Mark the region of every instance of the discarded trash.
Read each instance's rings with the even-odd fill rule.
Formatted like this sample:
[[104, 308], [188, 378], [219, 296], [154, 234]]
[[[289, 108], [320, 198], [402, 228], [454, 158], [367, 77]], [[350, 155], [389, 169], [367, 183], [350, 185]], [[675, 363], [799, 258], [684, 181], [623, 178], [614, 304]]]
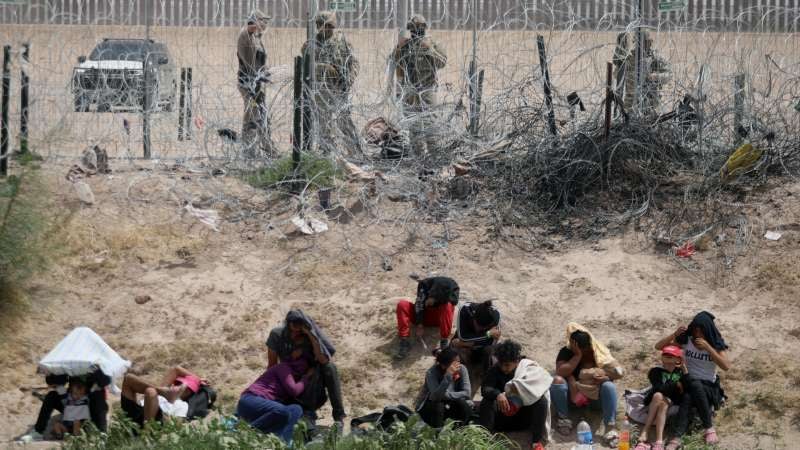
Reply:
[[307, 235], [317, 234], [322, 233], [328, 230], [327, 224], [315, 218], [303, 218], [299, 216], [295, 216], [290, 219], [291, 224], [295, 227], [295, 230]]
[[448, 242], [444, 240], [436, 239], [432, 242], [432, 248], [435, 249], [446, 249], [448, 246]]
[[326, 210], [331, 208], [331, 202], [330, 204], [332, 190], [328, 188], [324, 189], [319, 189], [318, 194], [319, 202], [321, 207]]
[[220, 220], [218, 212], [216, 210], [206, 209], [198, 209], [187, 203], [187, 204], [184, 208], [186, 211], [195, 217], [201, 222], [207, 225], [212, 229], [218, 232], [220, 228], [218, 228]]
[[454, 163], [452, 167], [453, 167], [456, 176], [463, 176], [469, 173], [470, 169], [467, 165], [462, 164]]
[[742, 174], [751, 169], [762, 156], [763, 151], [754, 147], [751, 143], [745, 143], [732, 153], [721, 169], [720, 174], [722, 181], [726, 181], [731, 178]]
[[134, 298], [135, 303], [141, 305], [147, 303], [153, 299], [148, 295], [139, 295]]
[[371, 173], [366, 171], [362, 169], [356, 165], [346, 161], [342, 161], [345, 169], [348, 174], [348, 178], [352, 181], [359, 181], [366, 182], [373, 181], [378, 178], [385, 180], [383, 173], [379, 171], [376, 171]]
[[194, 120], [194, 122], [196, 126], [198, 129], [202, 129], [205, 123], [205, 121], [202, 117], [198, 116], [196, 116]]
[[90, 186], [86, 182], [82, 181], [77, 181], [73, 183], [76, 193], [81, 202], [90, 205], [94, 204], [95, 198], [92, 190]]
[[687, 258], [691, 257], [696, 251], [694, 244], [690, 241], [687, 241], [685, 244], [677, 248], [675, 253], [677, 257]]
[[382, 267], [384, 271], [392, 271], [393, 269], [391, 258], [384, 256], [382, 259]]
[[775, 241], [779, 240], [782, 236], [783, 235], [779, 232], [775, 231], [767, 231], [764, 236], [767, 240]]

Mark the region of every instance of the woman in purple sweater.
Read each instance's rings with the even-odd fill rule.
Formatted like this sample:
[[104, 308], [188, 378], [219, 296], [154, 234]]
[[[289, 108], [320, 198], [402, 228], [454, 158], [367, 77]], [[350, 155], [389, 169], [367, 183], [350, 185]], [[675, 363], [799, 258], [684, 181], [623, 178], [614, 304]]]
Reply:
[[[304, 359], [295, 357], [291, 360], [283, 362], [268, 369], [246, 389], [242, 392], [237, 407], [237, 416], [262, 432], [275, 434], [288, 443], [291, 443], [294, 427], [302, 415], [302, 407], [297, 404], [288, 404], [303, 392], [305, 385], [313, 371], [309, 369], [309, 363]], [[296, 380], [294, 373], [304, 373], [300, 379]]]

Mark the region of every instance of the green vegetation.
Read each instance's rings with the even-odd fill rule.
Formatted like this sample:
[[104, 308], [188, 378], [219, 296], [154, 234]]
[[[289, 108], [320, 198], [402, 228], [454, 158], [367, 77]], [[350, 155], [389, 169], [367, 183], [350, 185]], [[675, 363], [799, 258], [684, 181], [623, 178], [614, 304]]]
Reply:
[[19, 299], [19, 291], [21, 283], [28, 279], [35, 273], [46, 267], [50, 253], [48, 234], [52, 228], [48, 220], [47, 209], [48, 205], [47, 194], [35, 168], [24, 168], [20, 175], [11, 175], [4, 179], [0, 179], [0, 298], [1, 306], [7, 307], [12, 300]]
[[[261, 433], [241, 422], [234, 427], [226, 425], [223, 418], [188, 424], [169, 420], [162, 424], [156, 423], [149, 424], [140, 432], [137, 426], [121, 414], [117, 414], [109, 426], [107, 434], [91, 431], [80, 436], [69, 438], [64, 445], [64, 450], [95, 449], [146, 450], [168, 450], [255, 449], [288, 449], [285, 445], [274, 436]], [[501, 437], [492, 435], [482, 427], [470, 426], [455, 430], [449, 425], [438, 431], [423, 424], [415, 415], [406, 423], [397, 424], [390, 432], [371, 431], [361, 436], [350, 435], [344, 436], [331, 432], [305, 445], [293, 445], [294, 450], [375, 450], [379, 449], [394, 450], [483, 450], [516, 448], [514, 444]], [[295, 436], [302, 436], [304, 429], [299, 425], [295, 431]]]
[[278, 159], [270, 166], [245, 175], [244, 180], [256, 187], [266, 188], [279, 187], [283, 184], [287, 188], [293, 181], [319, 188], [328, 188], [333, 187], [335, 178], [340, 175], [339, 170], [331, 159], [303, 152], [297, 171], [293, 171], [293, 163], [291, 155]]

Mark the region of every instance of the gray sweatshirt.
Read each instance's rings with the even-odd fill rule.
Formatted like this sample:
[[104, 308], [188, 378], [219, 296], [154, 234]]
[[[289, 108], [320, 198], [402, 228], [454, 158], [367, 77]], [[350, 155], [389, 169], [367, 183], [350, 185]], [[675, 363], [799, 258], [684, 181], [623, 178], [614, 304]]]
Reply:
[[437, 363], [427, 371], [425, 381], [416, 409], [419, 410], [423, 405], [425, 401], [429, 401], [439, 402], [458, 399], [471, 400], [471, 387], [468, 372], [465, 365], [461, 366], [459, 372], [460, 376], [457, 381], [453, 381], [453, 377], [445, 372], [444, 375]]

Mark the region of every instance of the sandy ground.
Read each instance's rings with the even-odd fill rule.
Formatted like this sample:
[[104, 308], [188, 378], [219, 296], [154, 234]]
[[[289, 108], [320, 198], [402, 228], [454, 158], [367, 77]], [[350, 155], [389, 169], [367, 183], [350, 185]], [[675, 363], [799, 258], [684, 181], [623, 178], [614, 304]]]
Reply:
[[[707, 273], [690, 273], [651, 247], [633, 232], [591, 243], [565, 242], [548, 251], [526, 252], [492, 238], [485, 220], [477, 216], [443, 223], [406, 223], [407, 205], [389, 202], [383, 195], [372, 199], [347, 224], [329, 220], [330, 231], [310, 238], [283, 235], [294, 207], [275, 195], [255, 190], [230, 177], [214, 177], [178, 168], [117, 165], [112, 176], [95, 176], [88, 180], [98, 200], [93, 207], [80, 206], [59, 165], [46, 168], [48, 185], [55, 197], [54, 211], [72, 211], [62, 238], [67, 257], [29, 285], [29, 306], [5, 332], [0, 353], [0, 446], [33, 425], [39, 402], [20, 388], [44, 384], [35, 373], [37, 360], [76, 325], [90, 326], [134, 365], [133, 372], [155, 378], [173, 363], [183, 365], [211, 379], [220, 391], [223, 411], [231, 411], [239, 392], [266, 367], [265, 338], [290, 308], [302, 308], [319, 322], [339, 348], [335, 360], [341, 373], [347, 410], [352, 417], [395, 403], [410, 404], [432, 359], [418, 346], [407, 361], [397, 364], [390, 357], [395, 345], [394, 298], [414, 295], [415, 285], [408, 273], [444, 274], [457, 278], [467, 299], [494, 299], [502, 314], [503, 335], [521, 341], [527, 354], [552, 371], [567, 321], [582, 322], [611, 347], [630, 373], [618, 384], [620, 389], [645, 387], [646, 371], [658, 361], [652, 344], [703, 309], [713, 312], [730, 347], [734, 368], [721, 376], [731, 400], [717, 420], [723, 449], [795, 448], [798, 441], [800, 367], [793, 347], [799, 344], [800, 238], [799, 183], [758, 194], [766, 209], [761, 218], [768, 227], [788, 224], [780, 241], [768, 242], [758, 235], [722, 285], [711, 285]], [[183, 199], [220, 211], [224, 219], [218, 233], [180, 211]], [[342, 204], [351, 205], [356, 185], [342, 186]], [[150, 295], [153, 301], [140, 305], [133, 301], [136, 295]], [[568, 441], [547, 448], [571, 448]], [[428, 346], [436, 343], [432, 332], [428, 332]], [[445, 233], [450, 239], [446, 246], [439, 245]], [[331, 420], [326, 408], [323, 423]]]

